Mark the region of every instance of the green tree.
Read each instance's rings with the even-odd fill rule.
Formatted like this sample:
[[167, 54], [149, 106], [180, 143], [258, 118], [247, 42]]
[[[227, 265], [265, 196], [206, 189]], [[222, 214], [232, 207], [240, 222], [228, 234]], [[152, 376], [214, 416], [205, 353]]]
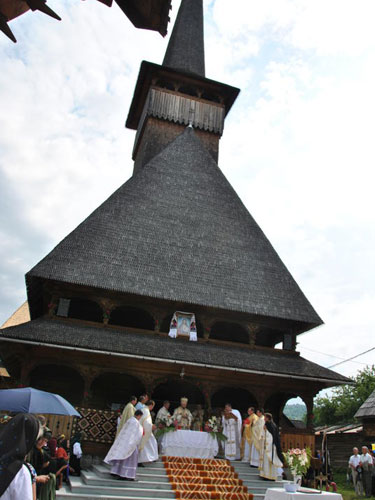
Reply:
[[370, 366], [372, 367], [367, 366], [354, 377], [351, 377], [353, 383], [335, 388], [331, 396], [325, 396], [317, 397], [314, 402], [314, 426], [341, 424], [355, 422], [354, 415], [359, 408], [375, 389], [375, 365]]

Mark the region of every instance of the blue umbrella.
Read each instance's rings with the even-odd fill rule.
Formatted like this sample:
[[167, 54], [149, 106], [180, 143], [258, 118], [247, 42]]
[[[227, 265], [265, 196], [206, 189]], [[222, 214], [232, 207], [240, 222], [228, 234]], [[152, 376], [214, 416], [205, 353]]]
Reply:
[[69, 402], [59, 395], [28, 387], [26, 388], [8, 389], [0, 390], [0, 410], [6, 410], [14, 412], [23, 413], [58, 414], [57, 415], [81, 416]]

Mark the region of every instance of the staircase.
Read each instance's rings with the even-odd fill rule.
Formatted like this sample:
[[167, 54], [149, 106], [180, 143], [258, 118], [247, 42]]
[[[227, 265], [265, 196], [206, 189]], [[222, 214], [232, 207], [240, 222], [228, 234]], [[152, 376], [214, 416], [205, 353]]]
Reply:
[[[195, 500], [199, 498], [212, 499], [219, 498], [215, 493], [216, 487], [223, 480], [204, 481], [208, 487], [200, 489], [199, 493], [194, 497], [195, 487], [189, 491], [180, 489], [176, 491], [176, 483], [171, 483], [168, 477], [166, 466], [169, 471], [169, 464], [160, 460], [137, 470], [137, 481], [131, 482], [116, 480], [110, 474], [109, 468], [106, 464], [94, 465], [88, 470], [81, 472], [81, 477], [70, 477], [70, 486], [65, 485], [58, 491], [56, 496], [58, 500], [150, 500], [155, 499], [166, 500], [178, 498], [185, 500], [190, 499]], [[231, 462], [230, 464], [233, 468], [233, 473], [238, 475], [238, 484], [242, 484], [245, 488], [239, 492], [230, 493], [230, 487], [227, 493], [219, 493], [221, 499], [251, 500], [249, 493], [253, 494], [254, 500], [263, 500], [267, 487], [280, 487], [283, 482], [274, 482], [264, 481], [259, 478], [258, 470], [250, 467], [247, 463]], [[199, 471], [191, 469], [190, 477], [199, 478]], [[228, 463], [223, 460], [215, 460], [215, 462]]]

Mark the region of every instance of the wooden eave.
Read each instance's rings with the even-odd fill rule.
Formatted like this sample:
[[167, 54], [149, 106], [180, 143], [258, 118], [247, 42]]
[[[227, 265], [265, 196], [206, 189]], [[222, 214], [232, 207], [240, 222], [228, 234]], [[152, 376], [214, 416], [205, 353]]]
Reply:
[[193, 74], [175, 70], [167, 67], [146, 61], [142, 61], [129, 112], [126, 122], [126, 128], [137, 130], [143, 109], [145, 104], [149, 89], [157, 79], [161, 79], [169, 81], [180, 80], [188, 85], [197, 86], [206, 90], [207, 92], [217, 94], [223, 99], [223, 103], [225, 107], [225, 115], [227, 115], [239, 93], [241, 89], [212, 80]]

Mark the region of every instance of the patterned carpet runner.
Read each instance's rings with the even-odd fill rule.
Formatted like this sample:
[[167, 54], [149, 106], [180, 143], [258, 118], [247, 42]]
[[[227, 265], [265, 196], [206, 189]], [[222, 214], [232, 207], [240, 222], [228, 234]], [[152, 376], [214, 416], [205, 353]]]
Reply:
[[253, 500], [253, 495], [248, 492], [247, 488], [238, 477], [233, 468], [227, 460], [174, 457], [164, 456], [162, 458], [169, 480], [176, 495], [176, 499], [187, 500]]

